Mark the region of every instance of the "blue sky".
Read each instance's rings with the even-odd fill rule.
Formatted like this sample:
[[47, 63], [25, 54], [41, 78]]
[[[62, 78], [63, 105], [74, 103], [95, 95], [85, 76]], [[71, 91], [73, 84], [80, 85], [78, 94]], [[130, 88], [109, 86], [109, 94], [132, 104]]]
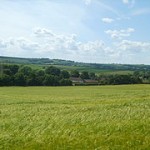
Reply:
[[150, 64], [150, 31], [149, 27], [150, 21], [150, 0], [1, 0], [0, 11], [0, 55], [3, 56], [30, 57], [38, 57], [54, 58], [72, 60], [82, 62], [105, 63], [116, 63], [139, 64]]

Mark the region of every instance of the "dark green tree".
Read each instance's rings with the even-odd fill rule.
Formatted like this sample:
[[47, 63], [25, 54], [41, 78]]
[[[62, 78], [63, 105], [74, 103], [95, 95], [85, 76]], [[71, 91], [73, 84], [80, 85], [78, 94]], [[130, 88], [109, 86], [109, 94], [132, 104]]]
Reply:
[[58, 77], [57, 77], [53, 75], [45, 75], [43, 83], [43, 85], [50, 86], [55, 86], [59, 85], [59, 81]]
[[63, 86], [71, 86], [72, 85], [72, 81], [68, 79], [61, 79], [60, 81], [60, 85]]
[[44, 76], [45, 74], [44, 70], [37, 70], [36, 72], [36, 76]]
[[25, 76], [29, 76], [32, 72], [32, 68], [28, 66], [24, 66], [19, 69], [19, 73], [21, 73]]
[[61, 78], [65, 78], [66, 79], [70, 77], [70, 75], [68, 71], [64, 70], [62, 71], [61, 72]]
[[36, 76], [36, 72], [35, 71], [31, 71], [33, 72], [28, 76], [26, 77], [26, 81], [28, 86], [34, 86], [38, 85], [37, 77]]
[[11, 75], [15, 75], [18, 71], [19, 67], [18, 65], [10, 65], [10, 67]]
[[82, 79], [89, 79], [89, 75], [87, 71], [83, 71], [80, 76]]
[[19, 71], [14, 77], [14, 82], [16, 86], [26, 86], [26, 81], [25, 77], [23, 73], [19, 73]]
[[75, 70], [72, 70], [70, 74], [71, 74], [71, 77], [77, 77], [78, 78], [80, 76], [79, 71]]
[[13, 85], [13, 78], [11, 76], [4, 74], [0, 76], [0, 86], [9, 86]]
[[94, 72], [90, 72], [89, 74], [89, 78], [94, 80], [96, 77], [95, 73]]
[[57, 68], [53, 66], [50, 66], [45, 69], [45, 73], [50, 75], [59, 76], [61, 72], [60, 69]]

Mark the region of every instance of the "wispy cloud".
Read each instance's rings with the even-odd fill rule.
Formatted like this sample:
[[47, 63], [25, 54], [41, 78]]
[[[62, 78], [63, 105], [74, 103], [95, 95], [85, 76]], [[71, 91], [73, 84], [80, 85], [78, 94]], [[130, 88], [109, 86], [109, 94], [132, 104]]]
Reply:
[[105, 23], [112, 23], [114, 20], [115, 19], [109, 18], [102, 18], [102, 21]]
[[122, 0], [122, 2], [130, 7], [133, 7], [135, 4], [135, 0]]
[[102, 1], [97, 1], [97, 5], [98, 3], [101, 7], [102, 8], [118, 16], [119, 18], [120, 16], [120, 14], [117, 9], [116, 9], [110, 5], [108, 5], [104, 3], [100, 2]]
[[129, 2], [129, 0], [123, 0], [121, 1], [125, 4], [128, 4]]
[[83, 0], [86, 5], [90, 5], [92, 1], [93, 0]]
[[132, 16], [137, 16], [141, 15], [150, 14], [150, 8], [141, 8], [143, 9], [139, 9], [132, 12]]
[[132, 35], [130, 34], [136, 30], [132, 28], [127, 28], [129, 29], [115, 30], [108, 30], [104, 32], [109, 35], [111, 35], [109, 36], [113, 39], [121, 39], [125, 37], [130, 37], [128, 36]]

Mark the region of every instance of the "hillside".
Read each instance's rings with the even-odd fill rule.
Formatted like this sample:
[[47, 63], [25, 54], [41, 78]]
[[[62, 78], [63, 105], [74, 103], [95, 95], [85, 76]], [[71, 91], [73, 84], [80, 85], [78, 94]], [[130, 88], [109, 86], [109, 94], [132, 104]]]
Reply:
[[81, 71], [85, 70], [88, 71], [92, 71], [96, 73], [100, 73], [98, 72], [105, 73], [120, 73], [122, 74], [127, 73], [131, 73], [132, 71], [141, 70], [150, 70], [150, 65], [140, 65], [122, 64], [103, 64], [91, 63], [87, 63], [77, 62], [69, 60], [54, 59], [44, 58], [26, 58], [12, 57], [8, 57], [0, 56], [0, 62], [3, 63], [17, 64], [32, 65], [38, 67], [36, 66], [50, 65], [57, 66], [58, 68], [70, 70], [77, 69], [75, 70]]

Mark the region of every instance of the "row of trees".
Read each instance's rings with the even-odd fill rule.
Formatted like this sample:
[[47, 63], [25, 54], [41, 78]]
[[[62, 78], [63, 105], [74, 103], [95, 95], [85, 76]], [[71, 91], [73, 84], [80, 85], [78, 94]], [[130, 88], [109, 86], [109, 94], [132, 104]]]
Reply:
[[0, 86], [68, 86], [72, 85], [72, 80], [71, 82], [70, 77], [73, 77], [85, 79], [96, 79], [96, 77], [95, 73], [89, 73], [85, 71], [83, 71], [82, 73], [78, 73], [80, 72], [76, 70], [71, 70], [73, 71], [69, 72], [65, 70], [61, 70], [58, 68], [53, 66], [49, 66], [39, 70], [33, 69], [31, 67], [27, 66], [13, 65], [3, 64], [0, 68]]
[[133, 75], [127, 74], [129, 75], [100, 75], [99, 78], [99, 84], [104, 85], [112, 85], [127, 84], [141, 84], [142, 82], [142, 80], [140, 78]]
[[70, 73], [70, 76], [73, 77], [79, 78], [80, 77], [82, 79], [93, 79], [93, 80], [97, 79], [97, 75], [96, 77], [95, 73], [91, 72], [90, 73], [86, 71], [84, 71], [80, 73], [78, 73], [80, 72], [76, 70], [72, 70]]
[[0, 86], [60, 86], [58, 85], [65, 86], [69, 85], [68, 86], [72, 85], [72, 81], [70, 80], [69, 79], [70, 75], [69, 72], [64, 70], [62, 71], [59, 69], [55, 67], [51, 66], [46, 68], [47, 69], [35, 70], [28, 66], [10, 65], [3, 65], [3, 67], [1, 67], [0, 84]]
[[99, 83], [97, 84], [104, 85], [124, 84], [129, 84], [146, 83], [150, 83], [150, 71], [136, 71], [131, 75], [132, 74], [124, 75], [100, 75], [98, 76], [94, 73], [90, 73], [86, 71], [79, 73], [79, 71], [75, 70], [69, 72], [65, 70], [61, 70], [58, 68], [53, 66], [49, 66], [39, 70], [33, 69], [32, 68], [28, 66], [12, 65], [3, 64], [0, 69], [0, 86], [68, 86], [72, 85], [72, 82], [70, 77], [85, 79], [90, 79], [99, 81]]

